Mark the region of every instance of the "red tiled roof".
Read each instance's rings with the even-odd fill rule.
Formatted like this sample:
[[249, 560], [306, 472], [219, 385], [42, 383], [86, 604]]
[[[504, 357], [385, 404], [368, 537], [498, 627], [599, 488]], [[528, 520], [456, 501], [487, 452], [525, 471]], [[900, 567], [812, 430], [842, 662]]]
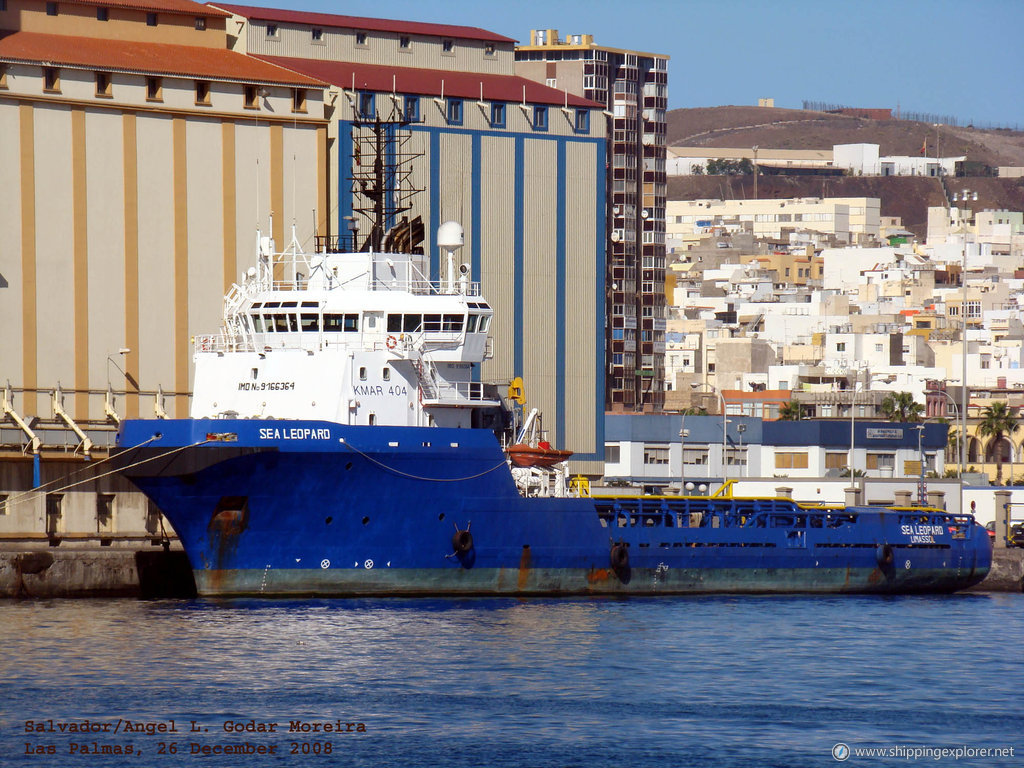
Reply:
[[457, 72], [431, 69], [399, 67], [281, 57], [262, 57], [257, 57], [278, 65], [287, 67], [338, 87], [364, 90], [433, 96], [441, 96], [443, 87], [444, 96], [477, 100], [481, 98], [488, 101], [522, 102], [525, 98], [525, 102], [563, 106], [568, 101], [568, 106], [601, 109], [603, 105], [569, 93], [567, 98], [564, 92], [518, 76]]
[[351, 16], [218, 3], [208, 3], [210, 5], [247, 18], [283, 23], [303, 24], [312, 26], [325, 27], [348, 28], [369, 31], [384, 31], [399, 34], [403, 33], [479, 40], [492, 42], [515, 43], [515, 39], [510, 38], [475, 27]]
[[192, 16], [221, 17], [228, 17], [230, 14], [191, 0], [60, 0], [66, 4], [83, 5], [132, 9], [142, 11], [150, 11], [181, 14]]
[[0, 30], [0, 60], [140, 73], [314, 87], [323, 87], [324, 83], [313, 78], [264, 61], [225, 49], [176, 45]]

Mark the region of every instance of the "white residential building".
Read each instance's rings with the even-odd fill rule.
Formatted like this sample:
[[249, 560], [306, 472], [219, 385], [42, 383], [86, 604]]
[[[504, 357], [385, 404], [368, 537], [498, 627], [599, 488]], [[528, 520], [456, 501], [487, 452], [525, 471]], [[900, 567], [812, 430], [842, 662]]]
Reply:
[[719, 231], [728, 233], [749, 232], [758, 237], [779, 239], [783, 230], [808, 230], [830, 235], [843, 242], [852, 242], [860, 236], [877, 239], [880, 225], [880, 200], [876, 198], [805, 198], [737, 200], [671, 200], [667, 202], [666, 233], [668, 238], [676, 238], [682, 241], [692, 241]]
[[862, 275], [865, 271], [896, 264], [902, 258], [897, 249], [890, 247], [880, 247], [876, 248], [827, 248], [820, 253], [824, 261], [823, 282], [823, 289], [846, 292], [855, 292], [864, 281]]

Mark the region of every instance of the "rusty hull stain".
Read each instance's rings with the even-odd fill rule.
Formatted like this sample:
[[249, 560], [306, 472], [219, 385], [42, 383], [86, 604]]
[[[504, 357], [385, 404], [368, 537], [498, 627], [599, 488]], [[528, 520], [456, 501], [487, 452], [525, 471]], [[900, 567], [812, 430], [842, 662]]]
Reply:
[[526, 588], [530, 573], [532, 557], [529, 545], [523, 547], [519, 565], [517, 584], [517, 589], [521, 591]]

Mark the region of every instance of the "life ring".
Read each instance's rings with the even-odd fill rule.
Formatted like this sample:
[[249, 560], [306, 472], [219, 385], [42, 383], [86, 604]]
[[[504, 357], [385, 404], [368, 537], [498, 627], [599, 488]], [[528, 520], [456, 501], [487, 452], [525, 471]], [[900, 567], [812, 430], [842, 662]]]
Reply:
[[397, 345], [398, 341], [396, 337], [392, 335], [389, 335], [386, 340], [386, 345], [389, 350], [393, 350]]
[[876, 547], [876, 559], [880, 567], [887, 567], [892, 565], [894, 561], [894, 552], [892, 546], [886, 543]]
[[626, 544], [620, 542], [612, 546], [610, 552], [610, 563], [613, 570], [617, 572], [621, 571], [629, 567], [629, 559], [628, 548]]
[[200, 351], [209, 351], [210, 347], [210, 341], [208, 336], [200, 337], [199, 344]]
[[457, 529], [452, 538], [452, 545], [456, 554], [460, 555], [464, 555], [473, 549], [474, 544], [472, 535], [468, 529], [462, 530]]

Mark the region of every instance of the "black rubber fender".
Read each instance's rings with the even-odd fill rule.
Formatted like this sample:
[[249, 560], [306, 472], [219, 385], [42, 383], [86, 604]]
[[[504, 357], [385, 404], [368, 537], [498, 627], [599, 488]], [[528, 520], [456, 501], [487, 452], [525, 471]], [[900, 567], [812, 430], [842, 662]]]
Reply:
[[452, 546], [456, 554], [463, 555], [471, 551], [474, 545], [472, 533], [467, 529], [462, 531], [457, 529], [453, 535], [452, 540]]
[[876, 549], [876, 559], [879, 566], [884, 568], [892, 566], [894, 559], [894, 552], [892, 546], [887, 543], [879, 545]]
[[624, 570], [629, 568], [629, 557], [628, 546], [624, 543], [620, 542], [613, 545], [610, 551], [610, 564], [612, 569], [617, 572]]

